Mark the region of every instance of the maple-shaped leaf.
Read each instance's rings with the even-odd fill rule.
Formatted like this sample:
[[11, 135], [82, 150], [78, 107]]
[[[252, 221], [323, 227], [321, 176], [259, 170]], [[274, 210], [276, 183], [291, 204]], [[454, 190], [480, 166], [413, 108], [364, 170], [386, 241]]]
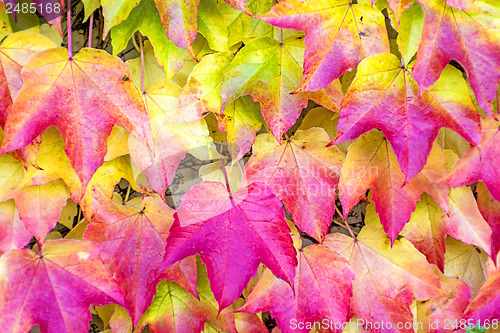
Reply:
[[42, 246], [40, 255], [26, 249], [13, 250], [0, 256], [0, 306], [2, 317], [0, 328], [5, 332], [28, 332], [33, 326], [38, 325], [41, 333], [56, 332], [87, 332], [91, 316], [89, 310], [90, 304], [99, 305], [114, 303], [123, 304], [123, 297], [119, 287], [99, 258], [99, 252], [103, 249], [96, 244], [88, 241], [64, 240], [46, 241]]
[[245, 305], [238, 311], [261, 312], [269, 311], [272, 317], [275, 317], [281, 332], [309, 332], [309, 329], [293, 330], [290, 324], [294, 321], [298, 323], [311, 323], [326, 320], [333, 325], [339, 325], [345, 321], [350, 307], [350, 300], [352, 293], [352, 282], [354, 276], [348, 262], [337, 253], [322, 245], [315, 244], [298, 251], [298, 264], [296, 271], [293, 291], [287, 283], [276, 278], [269, 269], [265, 269], [263, 274], [246, 299]]
[[149, 325], [150, 330], [154, 333], [167, 332], [176, 332], [197, 333], [202, 332], [205, 323], [207, 319], [198, 300], [177, 284], [174, 282], [163, 280], [158, 284], [155, 296], [151, 304], [140, 320], [136, 328], [137, 332], [141, 332], [144, 326]]
[[139, 209], [111, 203], [100, 208], [87, 228], [84, 238], [101, 244], [104, 248], [101, 257], [109, 271], [113, 274], [123, 291], [126, 305], [131, 315], [134, 326], [135, 326], [152, 301], [157, 284], [161, 279], [160, 268], [163, 258], [168, 231], [172, 224], [174, 210], [153, 198], [144, 198]]
[[10, 250], [23, 248], [27, 244], [28, 244], [32, 236], [30, 232], [26, 228], [21, 220], [20, 221], [19, 215], [13, 200], [8, 200], [0, 203], [0, 253], [6, 252]]
[[259, 263], [263, 263], [277, 276], [292, 285], [297, 261], [282, 207], [279, 200], [267, 185], [257, 182], [241, 188], [232, 195], [223, 183], [205, 181], [194, 186], [185, 194], [176, 214], [174, 223], [168, 235], [165, 259], [162, 267], [166, 267], [184, 258], [198, 253], [207, 267], [208, 277], [220, 310], [224, 309], [240, 296], [250, 279], [256, 274]]
[[423, 332], [441, 332], [445, 331], [450, 322], [459, 321], [462, 319], [462, 315], [469, 302], [470, 295], [470, 291], [466, 283], [457, 278], [450, 277], [443, 275], [437, 267], [433, 267], [434, 272], [439, 276], [441, 283], [441, 287], [443, 294], [425, 301], [417, 301], [415, 322], [420, 323]]
[[198, 28], [197, 21], [197, 7], [199, 3], [199, 0], [154, 0], [157, 9], [160, 15], [160, 19], [164, 29], [165, 35], [179, 47], [184, 49], [190, 53], [194, 58], [194, 52], [192, 48], [193, 41], [195, 40]]
[[121, 125], [150, 145], [149, 121], [138, 91], [130, 80], [127, 69], [121, 60], [108, 54], [104, 51], [85, 48], [69, 59], [66, 48], [55, 48], [37, 53], [29, 58], [22, 70], [23, 85], [9, 113], [5, 127], [5, 138], [1, 147], [1, 153], [24, 147], [50, 126], [54, 125], [62, 135], [66, 143], [65, 150], [85, 189], [94, 173], [103, 162], [106, 152], [107, 138], [115, 124]]
[[338, 127], [339, 131], [335, 142], [341, 142], [355, 139], [361, 134], [375, 128], [380, 129], [391, 144], [407, 181], [416, 175], [425, 165], [433, 143], [441, 127], [447, 127], [454, 130], [471, 143], [480, 143], [480, 121], [472, 100], [469, 96], [466, 84], [459, 70], [450, 66], [444, 70], [439, 80], [419, 97], [417, 84], [407, 69], [403, 68], [400, 60], [394, 54], [380, 54], [363, 60], [359, 65], [356, 76], [342, 102]]
[[419, 85], [419, 90], [422, 92], [439, 78], [442, 71], [451, 60], [456, 60], [465, 68], [471, 87], [475, 94], [479, 106], [493, 116], [492, 102], [497, 96], [500, 73], [500, 38], [492, 33], [488, 26], [484, 26], [475, 17], [483, 13], [458, 10], [450, 6], [446, 1], [436, 0], [418, 0], [424, 11], [424, 28], [413, 71], [414, 76]]
[[316, 90], [326, 87], [345, 72], [356, 68], [360, 61], [367, 57], [381, 53], [389, 52], [389, 44], [383, 16], [378, 9], [365, 4], [354, 4], [347, 0], [323, 0], [312, 2], [305, 2], [298, 0], [287, 0], [281, 2], [272, 8], [270, 12], [256, 17], [277, 27], [303, 31], [305, 36], [304, 70], [302, 84], [295, 92]]
[[413, 178], [409, 183], [405, 184], [405, 178], [397, 162], [396, 157], [392, 151], [388, 142], [379, 131], [371, 131], [360, 136], [349, 148], [341, 173], [339, 184], [339, 197], [342, 203], [344, 218], [346, 218], [349, 212], [365, 194], [369, 187], [372, 191], [376, 211], [379, 215], [382, 224], [392, 242], [409, 220], [422, 193], [427, 191], [439, 203], [443, 204], [443, 209], [447, 212], [448, 206], [443, 203], [447, 196], [448, 188], [439, 188], [435, 183], [444, 172], [443, 160], [439, 161], [439, 150], [436, 151], [435, 158], [431, 159], [420, 174]]
[[[328, 234], [323, 244], [335, 251], [349, 261], [355, 276], [353, 283], [353, 295], [351, 301], [351, 312], [367, 322], [372, 323], [392, 323], [394, 328], [399, 323], [408, 323], [412, 328], [413, 316], [410, 310], [412, 298], [422, 301], [440, 295], [440, 279], [433, 271], [425, 256], [416, 250], [411, 243], [403, 238], [396, 240], [391, 248], [391, 242], [383, 231], [369, 226], [364, 226], [356, 239], [339, 233]], [[400, 329], [400, 332], [413, 332], [413, 328]]]
[[269, 185], [277, 196], [281, 199], [292, 216], [295, 224], [303, 231], [312, 237], [321, 242], [328, 231], [333, 216], [335, 212], [335, 193], [345, 155], [336, 147], [325, 147], [330, 138], [322, 128], [312, 128], [304, 131], [299, 131], [282, 146], [271, 134], [262, 134], [258, 136], [253, 148], [253, 153], [245, 167], [247, 182], [261, 181]]
[[500, 163], [500, 123], [485, 115], [481, 115], [481, 120], [482, 129], [481, 138], [481, 142], [479, 146], [471, 146], [455, 165], [451, 172], [440, 182], [453, 186], [464, 186], [482, 180], [495, 200], [500, 201], [500, 179], [497, 174], [496, 166]]
[[224, 78], [221, 89], [223, 110], [230, 103], [242, 96], [248, 95], [261, 104], [261, 112], [273, 135], [280, 141], [284, 132], [291, 128], [298, 118], [303, 108], [307, 106], [308, 100], [311, 99], [327, 107], [326, 103], [333, 103], [328, 97], [329, 93], [324, 91], [290, 94], [296, 87], [300, 85], [303, 54], [302, 50], [303, 46], [302, 36], [292, 35], [281, 42], [275, 39], [267, 37], [258, 38], [250, 41], [239, 51], [225, 71]]
[[20, 72], [22, 68], [30, 56], [39, 51], [57, 47], [51, 40], [42, 35], [24, 31], [22, 32], [14, 33], [7, 36], [0, 45], [0, 127], [4, 127], [7, 116], [13, 101], [17, 95], [23, 84]]
[[491, 195], [487, 189], [483, 182], [478, 182], [476, 189], [477, 193], [477, 204], [480, 212], [484, 219], [492, 229], [492, 237], [491, 235], [492, 243], [492, 258], [496, 258], [500, 250], [500, 202], [495, 200]]
[[478, 293], [471, 302], [462, 316], [466, 319], [471, 319], [475, 322], [485, 323], [486, 322], [491, 322], [491, 320], [498, 320], [500, 317], [500, 308], [499, 304], [500, 300], [500, 269], [494, 269], [493, 271], [488, 273], [488, 278], [478, 291]]
[[111, 29], [111, 38], [113, 49], [113, 54], [116, 55], [127, 47], [129, 40], [133, 37], [135, 32], [138, 31], [143, 35], [147, 36], [157, 58], [159, 63], [165, 71], [169, 80], [183, 66], [187, 53], [182, 49], [176, 46], [165, 34], [160, 19], [159, 13], [154, 4], [153, 0], [142, 0], [139, 4], [131, 10], [127, 18], [122, 21]]

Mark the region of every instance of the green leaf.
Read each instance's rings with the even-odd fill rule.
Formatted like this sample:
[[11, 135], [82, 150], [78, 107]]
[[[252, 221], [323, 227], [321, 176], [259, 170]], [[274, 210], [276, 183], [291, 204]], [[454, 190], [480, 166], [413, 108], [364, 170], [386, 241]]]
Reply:
[[132, 9], [128, 18], [116, 26], [111, 31], [111, 35], [113, 50], [113, 54], [115, 55], [125, 48], [129, 40], [137, 30], [142, 34], [148, 37], [153, 47], [159, 62], [167, 74], [166, 80], [169, 80], [177, 71], [181, 69], [185, 59], [187, 56], [187, 52], [177, 46], [166, 36], [153, 0], [142, 0], [138, 6]]
[[400, 30], [397, 38], [397, 42], [405, 63], [407, 66], [418, 49], [420, 43], [423, 30], [424, 18], [423, 8], [418, 4], [414, 4], [402, 13], [400, 23]]

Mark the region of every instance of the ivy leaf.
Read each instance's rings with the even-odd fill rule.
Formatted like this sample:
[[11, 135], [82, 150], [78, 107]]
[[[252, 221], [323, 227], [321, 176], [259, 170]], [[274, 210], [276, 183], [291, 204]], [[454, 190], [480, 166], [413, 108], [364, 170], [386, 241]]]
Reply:
[[481, 136], [481, 142], [479, 146], [471, 146], [455, 165], [451, 172], [447, 176], [440, 181], [451, 186], [464, 186], [482, 180], [495, 200], [500, 201], [500, 179], [497, 175], [496, 166], [499, 162], [500, 154], [500, 123], [484, 115], [481, 118], [482, 131]]
[[500, 202], [495, 200], [491, 195], [487, 189], [483, 182], [478, 182], [476, 189], [477, 193], [477, 204], [480, 212], [485, 220], [492, 229], [492, 237], [491, 235], [492, 243], [492, 258], [496, 258], [500, 250]]
[[408, 221], [423, 190], [415, 180], [404, 185], [404, 176], [388, 143], [380, 132], [372, 131], [362, 135], [350, 146], [344, 163], [342, 167], [339, 185], [339, 196], [343, 209], [344, 218], [346, 218], [349, 212], [365, 194], [368, 187], [372, 190], [375, 207], [385, 231], [393, 242]]
[[222, 13], [218, 4], [215, 0], [201, 0], [197, 9], [198, 11], [198, 30], [206, 39], [211, 49], [221, 52], [228, 51], [229, 47], [228, 42], [228, 30]]
[[325, 147], [329, 139], [325, 131], [319, 128], [314, 128], [298, 132], [282, 146], [271, 134], [262, 134], [258, 136], [253, 148], [253, 154], [247, 163], [245, 169], [248, 183], [262, 181], [271, 187], [274, 192], [284, 203], [287, 211], [291, 213], [295, 224], [302, 230], [312, 237], [321, 242], [328, 231], [333, 216], [335, 212], [335, 192], [339, 180], [340, 172], [345, 156], [337, 147]]
[[162, 267], [166, 267], [184, 258], [198, 253], [206, 265], [211, 288], [219, 305], [219, 312], [239, 297], [249, 281], [256, 274], [259, 262], [268, 266], [275, 275], [291, 285], [294, 277], [296, 262], [295, 253], [280, 201], [274, 195], [269, 187], [262, 183], [253, 183], [231, 194], [222, 183], [206, 181], [194, 186], [185, 194], [176, 214], [167, 242], [165, 260]]
[[[68, 58], [67, 50], [63, 48], [55, 48], [35, 54], [29, 59], [21, 72], [24, 84], [17, 97], [8, 116], [5, 128], [5, 138], [2, 144], [0, 153], [22, 148], [31, 142], [47, 128], [52, 125], [58, 128], [66, 143], [65, 150], [85, 189], [94, 173], [103, 162], [107, 146], [107, 138], [111, 132], [114, 124], [119, 124], [150, 145], [149, 121], [139, 94], [130, 79], [126, 67], [119, 59], [99, 50], [84, 48], [72, 58]], [[86, 87], [82, 93], [81, 87]]]
[[144, 314], [136, 328], [137, 332], [141, 332], [143, 327], [148, 325], [152, 332], [175, 332], [198, 333], [203, 331], [204, 324], [207, 320], [199, 301], [196, 298], [174, 282], [163, 280], [158, 284], [154, 298], [150, 306]]
[[161, 22], [164, 28], [165, 35], [179, 47], [187, 51], [194, 57], [195, 57], [192, 45], [197, 33], [198, 28], [197, 21], [197, 7], [200, 0], [154, 0], [157, 9], [159, 13]]
[[297, 323], [312, 323], [327, 319], [329, 323], [339, 325], [345, 321], [348, 314], [352, 292], [352, 282], [354, 276], [348, 262], [338, 254], [325, 246], [315, 244], [298, 251], [298, 265], [296, 269], [294, 284], [294, 291], [283, 281], [276, 278], [269, 269], [265, 269], [261, 277], [248, 296], [245, 305], [238, 311], [261, 312], [270, 311], [271, 316], [276, 319], [281, 332], [309, 332], [309, 329], [296, 330], [291, 328], [291, 324], [295, 319]]
[[116, 55], [121, 51], [126, 48], [129, 41], [137, 30], [143, 35], [147, 36], [153, 47], [159, 63], [165, 71], [167, 75], [166, 79], [168, 80], [178, 71], [182, 68], [187, 55], [185, 51], [174, 44], [165, 34], [161, 24], [160, 17], [153, 0], [143, 0], [137, 6], [130, 11], [130, 15], [125, 19], [111, 29], [111, 38], [113, 49], [113, 54]]
[[305, 2], [298, 0], [285, 0], [276, 5], [267, 13], [257, 17], [277, 27], [303, 31], [305, 35], [304, 70], [302, 84], [295, 92], [312, 91], [326, 87], [334, 80], [338, 78], [344, 73], [353, 69], [366, 57], [389, 51], [389, 44], [383, 16], [379, 10], [368, 5], [353, 5], [350, 0], [322, 0], [314, 2]]
[[[383, 231], [366, 225], [355, 239], [339, 233], [328, 234], [325, 239], [324, 245], [339, 253], [343, 257], [350, 262], [355, 278], [353, 282], [353, 295], [351, 301], [351, 312], [367, 322], [372, 323], [392, 323], [392, 327], [396, 327], [397, 323], [409, 323], [406, 325], [413, 323], [413, 316], [410, 309], [413, 297], [418, 300], [423, 301], [441, 294], [440, 287], [440, 281], [423, 255], [415, 249], [411, 243], [404, 239], [397, 239], [391, 247], [391, 242]], [[413, 329], [404, 329], [400, 332], [413, 332]]]
[[17, 95], [23, 84], [20, 72], [22, 68], [30, 56], [39, 51], [57, 47], [51, 40], [42, 35], [24, 31], [22, 32], [14, 33], [7, 36], [2, 42], [0, 46], [0, 127], [4, 128], [7, 115], [12, 105], [13, 101]]
[[139, 320], [151, 303], [157, 285], [161, 279], [159, 267], [162, 263], [168, 231], [172, 224], [174, 210], [153, 198], [144, 198], [139, 209], [111, 203], [100, 208], [87, 228], [84, 238], [101, 244], [104, 248], [101, 257], [107, 268], [114, 276], [121, 287], [125, 298], [125, 304], [132, 318], [133, 325], [136, 326]]
[[14, 203], [14, 200], [8, 200], [0, 203], [0, 253], [7, 252], [10, 250], [23, 248], [27, 244], [28, 244], [32, 236], [30, 232], [25, 227], [22, 221], [20, 220], [19, 215]]
[[435, 139], [441, 127], [446, 127], [455, 131], [471, 143], [480, 143], [480, 121], [460, 71], [450, 66], [444, 70], [440, 80], [419, 97], [417, 85], [407, 70], [402, 68], [400, 60], [394, 54], [381, 54], [363, 60], [359, 65], [355, 80], [351, 84], [343, 100], [340, 112], [339, 131], [335, 142], [353, 140], [361, 134], [378, 127], [391, 144], [407, 181], [414, 177], [425, 165]]
[[318, 100], [324, 99], [323, 92], [306, 93], [289, 95], [300, 83], [302, 58], [302, 37], [292, 36], [285, 39], [283, 43], [268, 37], [264, 37], [249, 41], [237, 54], [225, 71], [224, 79], [221, 89], [223, 109], [238, 98], [245, 95], [251, 95], [254, 101], [258, 101], [261, 105], [261, 111], [271, 131], [276, 138], [281, 141], [281, 136], [294, 125], [304, 107], [306, 107], [309, 99]]
[[[0, 323], [0, 328], [6, 332], [27, 332], [34, 326], [38, 324], [42, 333], [52, 332], [87, 331], [89, 327], [90, 314], [89, 305], [103, 305], [111, 303], [123, 304], [123, 297], [119, 287], [99, 259], [100, 245], [86, 241], [64, 240], [54, 240], [43, 243], [40, 256], [27, 249], [13, 250], [0, 256], [0, 300], [0, 307], [3, 319]], [[42, 298], [40, 294], [41, 289], [44, 293]]]
[[421, 93], [435, 82], [439, 78], [442, 71], [451, 60], [456, 60], [465, 68], [470, 85], [476, 96], [478, 105], [493, 117], [492, 101], [496, 98], [498, 90], [498, 84], [500, 77], [500, 40], [485, 26], [475, 18], [479, 13], [461, 11], [450, 6], [446, 1], [436, 0], [417, 0], [423, 7], [425, 20], [422, 38], [417, 54], [416, 62], [413, 70], [413, 74], [418, 84]]

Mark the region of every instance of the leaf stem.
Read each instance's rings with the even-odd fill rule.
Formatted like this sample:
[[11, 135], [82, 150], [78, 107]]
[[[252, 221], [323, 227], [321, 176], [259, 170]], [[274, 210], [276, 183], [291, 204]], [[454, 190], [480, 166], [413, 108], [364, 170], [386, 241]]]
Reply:
[[89, 23], [89, 30], [88, 43], [88, 47], [91, 48], [92, 46], [92, 36], [93, 24], [93, 20], [94, 12], [92, 12], [90, 16]]
[[130, 181], [127, 189], [126, 195], [123, 202], [125, 204], [128, 200], [130, 194], [131, 188], [131, 186]]
[[219, 159], [222, 167], [222, 171], [224, 175], [226, 184], [226, 187], [230, 195], [230, 198], [232, 198], [232, 193], [230, 187], [228, 178], [226, 168], [225, 170], [225, 165], [223, 159], [224, 158], [221, 158]]
[[67, 30], [68, 48], [69, 58], [71, 59], [73, 54], [72, 51], [72, 36], [71, 17], [71, 0], [67, 0]]
[[347, 222], [346, 221], [343, 216], [343, 215], [338, 208], [334, 202], [335, 209], [337, 213], [340, 217], [344, 223], [347, 229], [351, 235], [352, 238], [355, 239], [356, 239], [356, 237], [354, 233]]
[[140, 47], [141, 61], [141, 85], [142, 93], [145, 94], [145, 90], [144, 75], [144, 54], [142, 38], [142, 37], [139, 31], [138, 34]]

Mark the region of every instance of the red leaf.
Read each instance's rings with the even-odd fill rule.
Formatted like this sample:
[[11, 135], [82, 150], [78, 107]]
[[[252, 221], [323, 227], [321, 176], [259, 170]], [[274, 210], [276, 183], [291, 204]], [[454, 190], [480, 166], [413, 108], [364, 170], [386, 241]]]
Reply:
[[119, 287], [99, 259], [100, 245], [86, 241], [64, 240], [46, 241], [42, 248], [42, 255], [38, 255], [28, 249], [13, 250], [0, 257], [0, 310], [2, 314], [0, 325], [1, 332], [27, 332], [35, 325], [39, 325], [41, 333], [64, 332], [84, 332], [88, 331], [90, 317], [89, 306], [116, 303], [123, 304], [123, 297]]
[[66, 142], [65, 150], [85, 189], [93, 174], [103, 162], [107, 147], [107, 140], [114, 124], [121, 125], [149, 144], [151, 140], [149, 134], [149, 121], [139, 94], [129, 77], [128, 71], [121, 60], [108, 54], [104, 51], [84, 48], [72, 58], [68, 58], [68, 54], [66, 48], [56, 48], [34, 54], [27, 62], [21, 72], [24, 84], [17, 97], [8, 116], [5, 128], [5, 138], [2, 144], [0, 154], [26, 146], [51, 125], [56, 126]]
[[[324, 320], [342, 327], [342, 323], [346, 320], [350, 305], [350, 299], [352, 295], [352, 286], [351, 282], [354, 278], [350, 265], [346, 260], [330, 249], [321, 245], [311, 245], [299, 251], [294, 284], [295, 294], [287, 283], [276, 278], [269, 270], [265, 270], [263, 274], [248, 296], [245, 305], [238, 311], [263, 312], [268, 311], [277, 320], [278, 326], [282, 332], [309, 332], [309, 329], [292, 329], [291, 323], [312, 323]], [[338, 328], [335, 332], [340, 332], [343, 330]]]
[[445, 1], [437, 0], [418, 0], [424, 10], [424, 28], [413, 72], [415, 79], [418, 83], [420, 92], [422, 92], [430, 86], [439, 78], [442, 71], [451, 60], [456, 60], [465, 68], [471, 86], [476, 96], [479, 106], [493, 116], [492, 102], [497, 95], [500, 76], [500, 40], [486, 27], [480, 24], [482, 23], [474, 17], [482, 13], [466, 12], [450, 7]]
[[[107, 268], [113, 274], [123, 291], [126, 305], [131, 315], [134, 326], [138, 323], [139, 319], [149, 306], [156, 290], [156, 286], [161, 279], [160, 268], [163, 259], [168, 231], [173, 222], [174, 210], [153, 198], [144, 198], [140, 208], [133, 208], [115, 204], [109, 204], [100, 208], [85, 232], [84, 238], [101, 244], [104, 248], [101, 257]], [[194, 275], [194, 285], [196, 285], [196, 275]]]
[[262, 134], [258, 136], [256, 142], [253, 146], [253, 155], [245, 166], [248, 182], [262, 181], [269, 185], [277, 196], [281, 199], [292, 216], [296, 225], [307, 234], [321, 242], [328, 231], [333, 216], [335, 212], [335, 192], [339, 179], [341, 166], [346, 156], [336, 147], [325, 147], [330, 139], [324, 130], [319, 128], [313, 128], [305, 131], [298, 131], [292, 138], [287, 140], [286, 144], [282, 145], [270, 134]]
[[291, 285], [295, 274], [296, 257], [281, 203], [268, 186], [262, 183], [253, 183], [240, 189], [231, 195], [222, 183], [205, 181], [193, 187], [185, 194], [177, 212], [167, 242], [165, 261], [162, 267], [166, 267], [184, 258], [198, 253], [205, 264], [213, 293], [219, 305], [219, 311], [227, 307], [240, 296], [250, 279], [256, 274], [259, 262], [268, 266], [274, 274]]
[[[413, 316], [410, 309], [413, 297], [422, 301], [440, 295], [440, 281], [423, 255], [419, 252], [405, 238], [396, 240], [392, 246], [384, 231], [365, 225], [356, 239], [337, 233], [327, 235], [324, 244], [341, 255], [350, 262], [355, 278], [353, 282], [353, 296], [351, 300], [351, 313], [376, 327], [375, 324], [386, 323], [385, 328], [390, 322], [394, 328], [404, 322], [406, 328], [398, 331], [410, 333], [415, 332], [406, 325], [413, 323]], [[375, 329], [372, 332], [384, 332], [387, 330]]]
[[450, 66], [443, 72], [441, 79], [419, 97], [417, 85], [407, 69], [402, 68], [400, 59], [392, 54], [381, 54], [363, 60], [359, 65], [355, 80], [351, 84], [342, 102], [338, 127], [339, 131], [335, 142], [342, 142], [355, 139], [361, 134], [375, 128], [380, 129], [391, 144], [407, 181], [414, 177], [424, 166], [430, 153], [434, 141], [441, 127], [446, 127], [455, 131], [472, 143], [478, 143], [480, 139], [480, 121], [473, 103], [469, 96], [467, 87], [460, 71]]
[[452, 170], [441, 182], [453, 186], [464, 186], [482, 180], [495, 200], [500, 201], [500, 177], [498, 177], [497, 168], [500, 163], [500, 123], [483, 114], [481, 117], [482, 130], [480, 146], [471, 146], [456, 164]]
[[294, 92], [313, 91], [326, 87], [345, 72], [356, 68], [360, 61], [367, 57], [381, 53], [389, 52], [389, 44], [383, 17], [379, 10], [364, 4], [354, 4], [349, 0], [323, 0], [312, 2], [307, 2], [299, 0], [285, 0], [275, 6], [267, 13], [257, 17], [277, 27], [303, 31], [305, 35], [304, 71], [302, 85]]

